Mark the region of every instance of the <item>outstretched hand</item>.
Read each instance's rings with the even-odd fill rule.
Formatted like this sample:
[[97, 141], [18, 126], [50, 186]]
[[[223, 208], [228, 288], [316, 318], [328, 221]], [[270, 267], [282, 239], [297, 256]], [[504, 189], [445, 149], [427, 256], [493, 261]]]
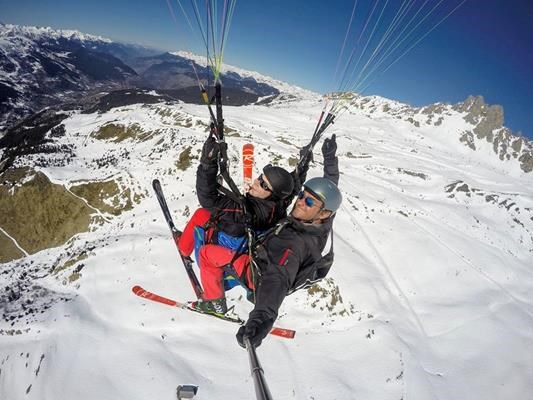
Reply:
[[337, 149], [336, 136], [334, 133], [330, 138], [326, 138], [323, 143], [322, 147], [322, 151], [324, 159], [330, 159], [335, 157]]
[[264, 320], [257, 318], [250, 318], [245, 325], [240, 327], [236, 335], [237, 340], [240, 346], [244, 348], [246, 347], [244, 340], [245, 338], [249, 339], [252, 346], [257, 348], [262, 342], [262, 341], [268, 334], [271, 331], [274, 321], [270, 319]]

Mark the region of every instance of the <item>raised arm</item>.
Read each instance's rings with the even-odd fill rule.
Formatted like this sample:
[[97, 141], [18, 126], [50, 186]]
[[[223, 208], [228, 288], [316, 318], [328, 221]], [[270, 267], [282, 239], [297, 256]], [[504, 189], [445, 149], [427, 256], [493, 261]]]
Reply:
[[[284, 199], [284, 208], [286, 208], [291, 204], [293, 200], [298, 194], [301, 189], [303, 183], [305, 182], [310, 163], [313, 159], [312, 151], [307, 158], [304, 164], [296, 167], [291, 173], [294, 183], [294, 187], [293, 192], [291, 195]], [[308, 144], [299, 151], [300, 159], [307, 151]]]
[[221, 196], [218, 192], [217, 187], [217, 180], [218, 170], [217, 157], [219, 150], [219, 146], [215, 139], [211, 136], [204, 143], [200, 160], [200, 164], [197, 170], [196, 181], [196, 187], [198, 199], [202, 207], [207, 208], [212, 208], [217, 206]]
[[322, 146], [322, 151], [324, 159], [324, 177], [328, 178], [338, 186], [339, 178], [338, 157], [336, 156], [337, 146], [336, 140], [336, 136], [334, 133], [330, 138], [326, 138]]

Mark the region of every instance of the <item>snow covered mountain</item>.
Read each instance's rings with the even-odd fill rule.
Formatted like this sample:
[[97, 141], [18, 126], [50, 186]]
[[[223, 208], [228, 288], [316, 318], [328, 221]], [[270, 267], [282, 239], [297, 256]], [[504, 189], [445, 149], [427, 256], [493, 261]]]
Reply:
[[0, 129], [5, 125], [13, 122], [18, 118], [26, 116], [47, 106], [79, 99], [89, 91], [104, 90], [127, 87], [137, 84], [140, 80], [136, 72], [121, 61], [116, 55], [125, 55], [137, 49], [130, 47], [117, 45], [104, 38], [83, 34], [79, 32], [0, 24], [0, 116]]
[[432, 127], [442, 135], [446, 135], [446, 139], [456, 140], [473, 150], [485, 151], [487, 147], [492, 148], [492, 152], [502, 161], [518, 162], [522, 171], [529, 173], [533, 171], [533, 143], [524, 137], [518, 136], [504, 126], [504, 112], [502, 107], [498, 105], [487, 105], [482, 96], [470, 96], [463, 102], [454, 105], [439, 103], [420, 108], [414, 108], [408, 105], [373, 96], [360, 98], [355, 97], [351, 104], [363, 110], [368, 117], [372, 117], [379, 109], [394, 118], [407, 120], [417, 128], [425, 126]]
[[[46, 107], [69, 103], [73, 106], [79, 106], [87, 96], [118, 89], [157, 89], [168, 95], [185, 101], [198, 103], [201, 99], [198, 93], [196, 74], [191, 65], [191, 59], [195, 64], [199, 78], [207, 81], [209, 70], [200, 57], [184, 52], [172, 54], [132, 44], [117, 43], [102, 37], [85, 34], [78, 31], [0, 24], [0, 132], [20, 119]], [[266, 96], [275, 96], [287, 91], [310, 94], [304, 90], [259, 74], [224, 65], [221, 78], [224, 83], [226, 98], [224, 103], [234, 105], [251, 104]]]
[[[498, 120], [499, 109], [485, 105], [480, 97], [455, 105], [439, 104], [418, 109], [380, 97], [353, 97], [350, 107], [327, 132], [337, 134], [344, 201], [335, 223], [335, 264], [328, 279], [309, 290], [296, 293], [285, 300], [277, 325], [298, 330], [294, 340], [269, 337], [257, 351], [275, 399], [467, 399], [472, 400], [526, 398], [533, 392], [533, 291], [533, 181], [531, 171], [532, 143], [509, 133]], [[177, 225], [182, 227], [198, 204], [194, 187], [195, 171], [209, 121], [205, 106], [172, 102], [153, 93], [143, 92], [144, 100], [108, 108], [59, 111], [45, 110], [6, 134], [0, 141], [0, 308], [0, 397], [4, 399], [173, 399], [177, 384], [198, 383], [198, 399], [254, 398], [246, 352], [236, 344], [234, 325], [139, 299], [130, 292], [134, 283], [181, 301], [194, 298], [151, 187], [152, 178], [160, 178]], [[241, 167], [238, 157], [242, 144], [252, 141], [256, 147], [256, 173], [269, 161], [285, 167], [294, 165], [299, 148], [308, 142], [323, 104], [312, 96], [304, 100], [280, 96], [266, 104], [224, 108], [232, 174], [239, 183]], [[245, 315], [250, 308], [238, 287], [227, 293], [230, 302]], [[321, 174], [321, 153], [318, 145], [309, 177]]]

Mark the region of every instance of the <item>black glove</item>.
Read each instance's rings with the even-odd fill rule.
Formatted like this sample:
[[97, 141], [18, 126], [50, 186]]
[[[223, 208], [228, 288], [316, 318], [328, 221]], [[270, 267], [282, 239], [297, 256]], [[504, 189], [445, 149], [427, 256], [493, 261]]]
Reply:
[[335, 157], [336, 155], [337, 146], [336, 139], [336, 135], [334, 134], [328, 139], [327, 137], [324, 141], [322, 147], [322, 151], [324, 159], [330, 159]]
[[270, 319], [264, 320], [257, 318], [252, 317], [247, 321], [245, 325], [240, 327], [236, 335], [237, 340], [240, 346], [244, 348], [246, 347], [244, 341], [245, 337], [249, 339], [252, 346], [257, 348], [262, 342], [262, 341], [268, 334], [271, 330], [275, 320]]
[[[299, 153], [300, 157], [300, 159], [307, 153], [308, 149], [310, 146], [310, 144], [306, 145], [307, 146], [302, 147]], [[309, 163], [313, 161], [313, 154], [312, 150], [310, 150], [308, 155], [307, 158], [305, 165], [307, 167]]]
[[200, 160], [200, 163], [204, 165], [208, 165], [212, 163], [217, 160], [217, 157], [220, 150], [219, 143], [217, 143], [214, 137], [210, 136], [206, 141], [203, 146], [202, 152]]

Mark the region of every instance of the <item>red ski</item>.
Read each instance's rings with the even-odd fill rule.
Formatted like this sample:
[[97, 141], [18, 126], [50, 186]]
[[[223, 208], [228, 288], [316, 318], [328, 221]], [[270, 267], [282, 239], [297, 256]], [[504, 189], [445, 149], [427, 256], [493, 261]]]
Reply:
[[252, 179], [254, 160], [254, 144], [248, 143], [243, 145], [242, 150], [243, 177], [244, 185], [246, 191], [250, 187], [252, 183]]
[[[223, 320], [243, 325], [245, 321], [237, 317], [234, 318], [230, 316], [203, 313], [190, 307], [189, 303], [184, 303], [173, 300], [159, 295], [146, 290], [139, 285], [135, 285], [132, 289], [133, 293], [140, 297], [171, 306], [183, 309], [214, 317]], [[271, 330], [270, 334], [290, 339], [294, 338], [296, 332], [293, 330], [275, 327]]]

